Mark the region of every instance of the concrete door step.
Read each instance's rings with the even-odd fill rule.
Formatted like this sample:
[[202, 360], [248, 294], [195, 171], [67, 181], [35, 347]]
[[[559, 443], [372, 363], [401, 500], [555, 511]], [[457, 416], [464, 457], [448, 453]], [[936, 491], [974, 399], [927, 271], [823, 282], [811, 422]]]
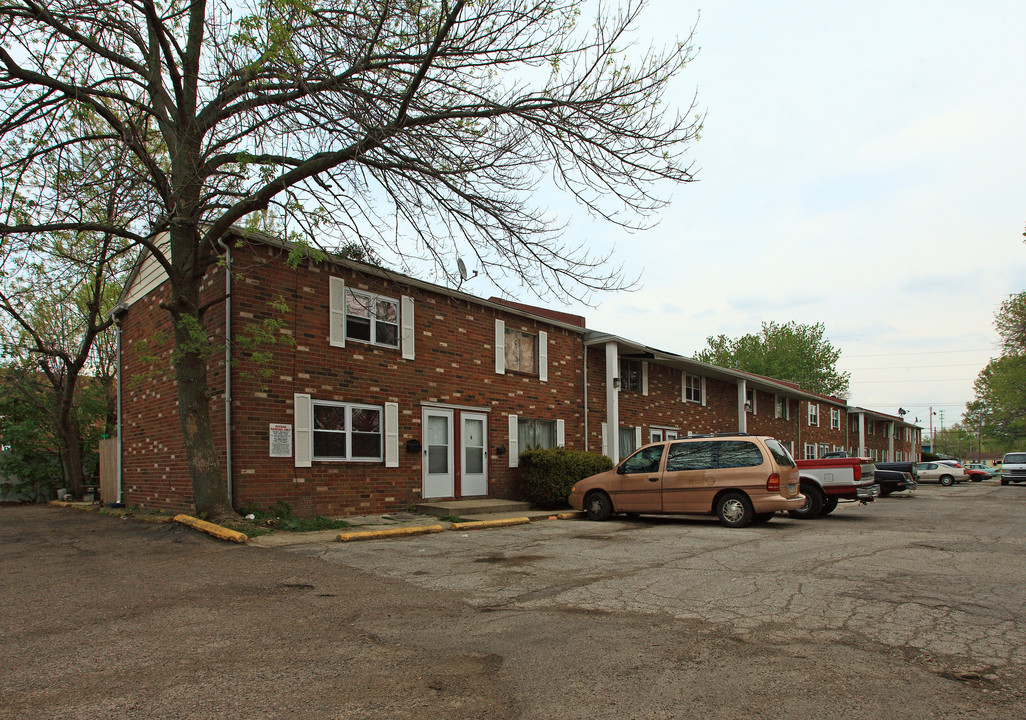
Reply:
[[530, 508], [530, 503], [526, 502], [487, 498], [475, 498], [477, 499], [433, 501], [423, 502], [417, 505], [417, 511], [423, 513], [440, 517], [453, 515], [463, 517], [482, 515], [526, 513]]

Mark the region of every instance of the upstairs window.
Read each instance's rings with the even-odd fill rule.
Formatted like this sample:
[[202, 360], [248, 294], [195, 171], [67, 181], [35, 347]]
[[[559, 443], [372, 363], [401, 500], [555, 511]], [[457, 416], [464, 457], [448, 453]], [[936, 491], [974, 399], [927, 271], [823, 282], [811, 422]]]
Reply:
[[746, 388], [746, 395], [745, 406], [746, 412], [753, 414], [757, 414], [756, 401], [756, 390]]
[[620, 359], [620, 369], [621, 389], [636, 392], [642, 392], [642, 365], [641, 361], [628, 359]]
[[533, 374], [538, 374], [538, 336], [533, 334], [513, 329], [505, 329], [505, 370]]
[[704, 404], [703, 391], [703, 383], [701, 377], [688, 374], [685, 374], [684, 384], [685, 386], [685, 402], [692, 402], [700, 404]]
[[808, 405], [808, 425], [819, 427], [819, 408], [818, 404], [810, 403]]
[[368, 342], [374, 344], [398, 348], [400, 340], [399, 329], [399, 304], [398, 300], [347, 288], [345, 292], [346, 339]]
[[774, 418], [788, 420], [789, 418], [789, 401], [786, 397], [780, 396], [774, 396]]
[[830, 421], [831, 423], [830, 427], [834, 430], [840, 430], [840, 410], [836, 408], [831, 408], [831, 417]]

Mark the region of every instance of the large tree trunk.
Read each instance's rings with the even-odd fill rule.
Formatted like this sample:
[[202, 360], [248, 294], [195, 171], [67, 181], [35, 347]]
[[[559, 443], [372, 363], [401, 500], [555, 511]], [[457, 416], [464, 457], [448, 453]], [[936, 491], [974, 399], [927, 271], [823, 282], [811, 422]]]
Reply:
[[74, 394], [74, 384], [66, 377], [64, 386], [58, 386], [55, 401], [55, 428], [59, 445], [59, 450], [68, 489], [78, 501], [84, 496], [84, 475], [81, 448], [81, 436], [79, 424], [74, 412], [74, 405], [70, 399]]
[[206, 360], [206, 354], [196, 348], [196, 338], [188, 327], [188, 322], [175, 321], [175, 342], [178, 358], [175, 364], [179, 404], [179, 415], [192, 482], [196, 512], [208, 519], [215, 521], [236, 517], [221, 470], [219, 455], [214, 442], [209, 409], [209, 394]]

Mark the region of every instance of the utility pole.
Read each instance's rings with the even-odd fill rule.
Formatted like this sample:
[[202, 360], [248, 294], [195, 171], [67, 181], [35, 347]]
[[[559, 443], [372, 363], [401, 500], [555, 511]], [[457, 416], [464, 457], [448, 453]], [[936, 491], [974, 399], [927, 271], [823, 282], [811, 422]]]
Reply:
[[933, 417], [935, 413], [932, 409], [932, 406], [929, 407], [930, 415], [930, 453], [933, 454], [934, 452], [934, 438]]

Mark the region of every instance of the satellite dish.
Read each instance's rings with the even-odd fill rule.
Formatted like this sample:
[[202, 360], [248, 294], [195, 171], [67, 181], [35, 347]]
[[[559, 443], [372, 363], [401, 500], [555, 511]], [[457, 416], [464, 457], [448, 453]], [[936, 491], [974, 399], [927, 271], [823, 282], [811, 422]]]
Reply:
[[[467, 268], [462, 258], [457, 258], [457, 267], [461, 279], [459, 284], [457, 287], [457, 291], [462, 285], [462, 283], [470, 278]], [[473, 273], [473, 277], [478, 276], [478, 272], [476, 269]]]

